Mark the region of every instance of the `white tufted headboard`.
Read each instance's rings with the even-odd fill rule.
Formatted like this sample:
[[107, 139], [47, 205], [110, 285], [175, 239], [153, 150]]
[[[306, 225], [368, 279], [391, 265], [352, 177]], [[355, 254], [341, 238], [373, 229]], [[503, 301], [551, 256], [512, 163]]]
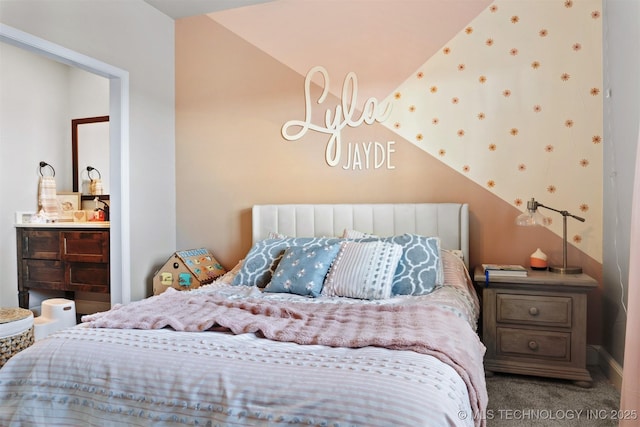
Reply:
[[465, 263], [469, 264], [469, 213], [467, 204], [451, 203], [401, 203], [399, 204], [293, 204], [271, 205], [254, 205], [252, 209], [252, 238], [254, 243], [267, 237], [270, 231], [293, 237], [325, 236], [330, 237], [341, 236], [345, 228], [382, 236], [389, 236], [407, 233], [413, 233], [428, 236], [440, 236], [442, 249], [457, 249], [463, 251]]

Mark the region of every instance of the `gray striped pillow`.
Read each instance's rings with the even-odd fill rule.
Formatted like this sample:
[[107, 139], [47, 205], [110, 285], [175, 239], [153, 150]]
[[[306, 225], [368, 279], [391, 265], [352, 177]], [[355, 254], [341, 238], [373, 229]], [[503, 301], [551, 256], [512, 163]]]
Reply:
[[393, 243], [377, 240], [369, 242], [362, 242], [348, 241], [344, 242], [329, 271], [322, 293], [327, 296], [336, 296], [372, 300], [390, 298], [394, 275], [399, 261], [403, 253], [402, 246]]

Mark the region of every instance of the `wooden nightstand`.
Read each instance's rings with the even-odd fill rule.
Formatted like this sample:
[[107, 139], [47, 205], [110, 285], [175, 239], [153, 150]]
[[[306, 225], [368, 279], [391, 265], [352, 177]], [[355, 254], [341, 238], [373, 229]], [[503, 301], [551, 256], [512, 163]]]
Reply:
[[494, 371], [574, 380], [575, 384], [584, 387], [591, 387], [592, 379], [586, 367], [586, 340], [587, 292], [597, 287], [597, 281], [586, 274], [574, 274], [566, 275], [542, 271], [528, 270], [528, 277], [491, 277], [486, 284], [483, 267], [479, 266], [474, 270], [474, 281], [482, 290], [483, 308], [482, 312], [483, 326], [483, 341], [487, 349], [484, 360], [486, 374], [491, 375]]

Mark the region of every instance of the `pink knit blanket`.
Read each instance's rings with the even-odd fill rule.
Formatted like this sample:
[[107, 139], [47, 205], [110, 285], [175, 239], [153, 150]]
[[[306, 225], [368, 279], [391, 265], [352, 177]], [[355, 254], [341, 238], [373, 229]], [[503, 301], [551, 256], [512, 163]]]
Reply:
[[[98, 328], [143, 329], [158, 329], [170, 327], [178, 331], [205, 331], [221, 325], [236, 334], [255, 333], [271, 340], [352, 348], [375, 346], [398, 350], [409, 350], [433, 356], [454, 368], [466, 383], [474, 414], [483, 415], [488, 401], [483, 366], [484, 346], [466, 321], [453, 313], [434, 304], [350, 304], [330, 303], [280, 302], [252, 297], [241, 299], [232, 299], [216, 294], [198, 294], [177, 291], [170, 288], [162, 294], [125, 305], [114, 306], [110, 311], [84, 316], [82, 320], [88, 326]], [[477, 425], [484, 425], [483, 417], [479, 415]]]

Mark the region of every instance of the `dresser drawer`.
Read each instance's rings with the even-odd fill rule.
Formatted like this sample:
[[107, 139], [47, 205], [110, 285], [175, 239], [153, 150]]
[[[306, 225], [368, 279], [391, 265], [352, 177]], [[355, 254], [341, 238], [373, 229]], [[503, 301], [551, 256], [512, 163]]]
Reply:
[[516, 323], [541, 326], [539, 325], [571, 328], [572, 324], [572, 297], [558, 296], [523, 295], [503, 293], [496, 294], [496, 321], [499, 323]]
[[61, 261], [51, 260], [46, 260], [24, 259], [22, 262], [22, 278], [26, 286], [42, 289], [61, 290], [65, 290], [65, 276]]
[[517, 356], [538, 357], [560, 361], [571, 361], [571, 333], [544, 331], [497, 327], [497, 356]]
[[72, 262], [67, 264], [67, 276], [68, 290], [90, 292], [105, 293], [109, 293], [110, 289], [109, 265], [102, 263], [76, 263]]

